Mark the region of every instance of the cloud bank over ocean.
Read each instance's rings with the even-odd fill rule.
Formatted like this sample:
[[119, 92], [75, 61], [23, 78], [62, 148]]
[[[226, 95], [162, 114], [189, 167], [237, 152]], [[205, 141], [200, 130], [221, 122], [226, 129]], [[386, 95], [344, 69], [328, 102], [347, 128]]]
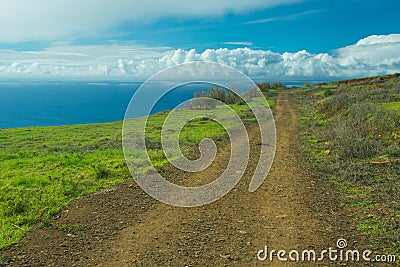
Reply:
[[79, 46], [66, 43], [56, 44], [44, 50], [34, 51], [24, 51], [0, 50], [0, 78], [17, 79], [50, 79], [89, 79], [112, 80], [143, 80], [165, 68], [192, 61], [206, 61], [222, 63], [238, 69], [253, 78], [269, 79], [289, 79], [293, 77], [300, 77], [318, 79], [371, 76], [400, 72], [400, 34], [392, 34], [388, 35], [374, 35], [360, 40], [355, 44], [336, 49], [329, 53], [312, 54], [304, 50], [293, 53], [278, 53], [268, 50], [258, 50], [247, 48], [226, 49], [228, 48], [208, 49], [203, 51], [175, 49], [164, 47], [151, 47], [139, 45], [132, 43], [120, 44]]

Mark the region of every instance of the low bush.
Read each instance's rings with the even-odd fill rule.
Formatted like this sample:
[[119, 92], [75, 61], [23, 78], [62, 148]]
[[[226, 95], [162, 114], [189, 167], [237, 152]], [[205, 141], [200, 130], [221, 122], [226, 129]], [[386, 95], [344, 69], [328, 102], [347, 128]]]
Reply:
[[231, 91], [225, 89], [219, 88], [212, 88], [211, 90], [205, 91], [196, 92], [193, 99], [185, 106], [190, 109], [212, 109], [216, 107], [216, 102], [208, 99], [213, 99], [218, 100], [228, 105], [231, 104], [243, 105], [245, 102], [240, 95]]
[[357, 158], [364, 159], [389, 154], [392, 156], [400, 155], [400, 149], [399, 142], [393, 138], [392, 134], [400, 125], [400, 115], [384, 108], [380, 108], [372, 104], [361, 104], [353, 106], [347, 111], [334, 118], [325, 129], [324, 134], [325, 138], [334, 145], [338, 155], [341, 159], [348, 160]]

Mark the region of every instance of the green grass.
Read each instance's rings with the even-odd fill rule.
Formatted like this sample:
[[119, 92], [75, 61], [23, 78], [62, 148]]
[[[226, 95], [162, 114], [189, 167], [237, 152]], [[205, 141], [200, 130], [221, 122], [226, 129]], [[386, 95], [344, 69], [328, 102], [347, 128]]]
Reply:
[[400, 113], [400, 103], [398, 100], [397, 102], [393, 102], [383, 103], [382, 106], [390, 110], [392, 110], [398, 113]]
[[271, 107], [275, 106], [276, 102], [276, 100], [274, 99], [268, 99], [267, 102], [268, 100], [268, 105]]
[[34, 127], [19, 129], [7, 129], [0, 131], [0, 144], [1, 148], [0, 161], [0, 247], [6, 246], [19, 240], [34, 223], [47, 220], [72, 199], [95, 192], [100, 189], [129, 178], [122, 151], [120, 134], [122, 122], [100, 124], [54, 127]]
[[[46, 224], [51, 217], [72, 200], [90, 194], [114, 184], [132, 178], [127, 168], [122, 148], [122, 122], [107, 123], [53, 127], [32, 127], [17, 129], [6, 129], [0, 130], [0, 249], [17, 242], [37, 223]], [[185, 148], [195, 144], [206, 137], [219, 140], [226, 135], [224, 128], [213, 120], [204, 119], [200, 117], [186, 124], [179, 136], [181, 148]], [[149, 155], [155, 166], [161, 166], [167, 162], [164, 154], [160, 149], [160, 135], [162, 126], [169, 112], [164, 112], [149, 117], [147, 125], [146, 140], [149, 150]], [[240, 115], [245, 122], [255, 121], [247, 105], [230, 105], [232, 109]], [[227, 120], [228, 127], [234, 127], [223, 110], [218, 107], [212, 116], [219, 120]], [[136, 171], [138, 175], [148, 170], [143, 163], [143, 154], [137, 154]], [[76, 226], [69, 228], [60, 224], [59, 229], [67, 231], [79, 231], [82, 227]], [[135, 123], [139, 123], [143, 118], [135, 119]], [[254, 99], [257, 103], [262, 104], [262, 100]]]

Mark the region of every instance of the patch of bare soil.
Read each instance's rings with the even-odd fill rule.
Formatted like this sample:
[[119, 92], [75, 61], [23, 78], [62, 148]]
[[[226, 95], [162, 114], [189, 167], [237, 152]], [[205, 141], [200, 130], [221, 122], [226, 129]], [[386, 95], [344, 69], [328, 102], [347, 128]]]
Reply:
[[[296, 250], [314, 249], [318, 251], [336, 246], [336, 240], [349, 233], [347, 220], [336, 203], [336, 193], [323, 181], [314, 181], [309, 174], [310, 170], [298, 156], [297, 150], [300, 144], [298, 140], [296, 109], [287, 92], [283, 92], [278, 96], [276, 108], [277, 148], [275, 159], [270, 174], [259, 189], [253, 193], [248, 193], [248, 186], [257, 163], [261, 144], [258, 129], [255, 125], [249, 125], [248, 131], [252, 151], [247, 171], [236, 187], [223, 198], [209, 205], [192, 208], [184, 208], [171, 206], [158, 202], [146, 194], [131, 180], [111, 187], [98, 193], [74, 201], [52, 220], [50, 227], [34, 230], [21, 243], [5, 249], [3, 255], [4, 266], [264, 266], [286, 266], [290, 263], [279, 261], [275, 256], [273, 260], [260, 261], [257, 257], [257, 252], [267, 246], [271, 250]], [[181, 172], [168, 166], [163, 169], [164, 174], [178, 184], [203, 184], [217, 177], [225, 169], [230, 153], [230, 145], [226, 141], [219, 145], [217, 157], [213, 165], [200, 173], [190, 174]], [[305, 266], [330, 265], [329, 261], [303, 263]], [[302, 263], [291, 263], [298, 267]]]

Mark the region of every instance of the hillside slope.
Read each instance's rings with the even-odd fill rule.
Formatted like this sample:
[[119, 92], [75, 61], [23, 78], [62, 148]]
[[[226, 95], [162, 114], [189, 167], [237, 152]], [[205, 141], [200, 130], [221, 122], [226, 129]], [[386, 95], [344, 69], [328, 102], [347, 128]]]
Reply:
[[302, 108], [302, 135], [305, 140], [305, 153], [315, 172], [315, 177], [328, 181], [341, 191], [340, 205], [350, 214], [352, 219], [351, 226], [364, 236], [366, 246], [373, 250], [394, 254], [400, 257], [400, 107], [400, 74], [391, 75], [321, 84], [298, 89], [293, 94]]

